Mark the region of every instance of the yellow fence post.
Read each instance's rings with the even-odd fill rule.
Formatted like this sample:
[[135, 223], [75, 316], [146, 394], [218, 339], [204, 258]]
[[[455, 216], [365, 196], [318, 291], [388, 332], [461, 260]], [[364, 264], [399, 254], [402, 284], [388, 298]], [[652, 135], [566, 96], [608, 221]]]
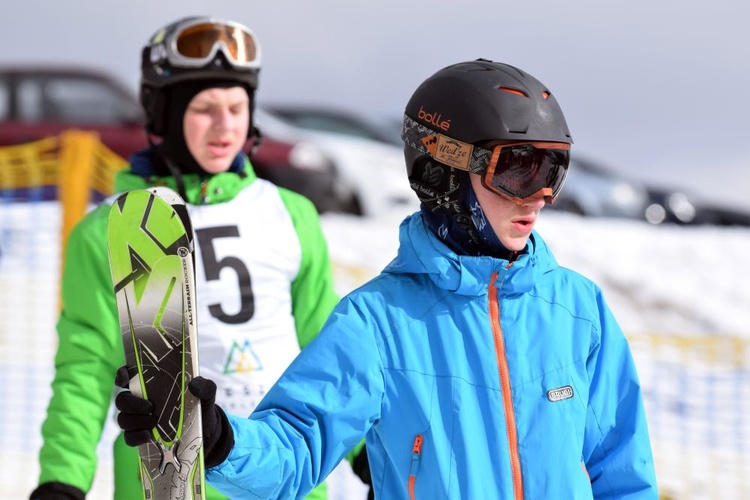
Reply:
[[98, 135], [93, 132], [87, 132], [76, 130], [69, 130], [61, 134], [59, 189], [59, 197], [62, 209], [62, 255], [64, 256], [68, 237], [73, 227], [85, 214], [91, 198], [91, 190], [90, 186], [94, 167], [95, 153], [98, 142]]

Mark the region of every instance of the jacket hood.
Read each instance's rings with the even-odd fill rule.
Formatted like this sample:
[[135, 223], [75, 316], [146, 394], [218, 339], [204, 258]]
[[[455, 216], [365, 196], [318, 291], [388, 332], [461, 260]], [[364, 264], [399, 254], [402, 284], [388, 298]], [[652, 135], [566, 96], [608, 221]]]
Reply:
[[513, 294], [527, 292], [541, 276], [557, 267], [557, 263], [543, 239], [534, 231], [528, 241], [526, 251], [518, 256], [510, 267], [508, 260], [485, 256], [472, 256], [458, 255], [449, 248], [430, 231], [421, 217], [422, 213], [418, 212], [407, 217], [401, 224], [399, 232], [400, 245], [397, 257], [385, 268], [384, 272], [396, 274], [426, 274], [434, 284], [444, 290], [470, 296], [479, 296], [487, 293], [487, 286], [493, 273], [504, 275], [502, 287], [504, 292]]

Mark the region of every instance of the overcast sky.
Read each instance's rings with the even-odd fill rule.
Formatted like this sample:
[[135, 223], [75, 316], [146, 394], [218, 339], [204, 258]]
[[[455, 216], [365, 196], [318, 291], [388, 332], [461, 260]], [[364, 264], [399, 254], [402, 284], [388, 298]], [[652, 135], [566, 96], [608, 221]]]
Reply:
[[63, 3], [44, 0], [6, 1], [0, 21], [0, 63], [35, 62], [74, 63], [101, 67], [137, 89], [140, 49], [157, 28], [183, 15], [206, 14], [232, 18], [251, 26], [260, 39], [264, 59], [258, 98], [260, 102], [322, 103], [382, 116], [400, 116], [411, 93], [429, 75], [448, 64], [482, 57], [517, 65], [545, 83], [560, 101], [575, 141], [575, 150], [627, 175], [689, 189], [697, 194], [750, 207], [750, 101], [750, 3], [740, 0], [627, 0], [577, 0], [534, 2], [419, 0], [381, 0], [374, 2], [264, 0], [215, 0], [211, 2], [188, 0], [67, 0]]

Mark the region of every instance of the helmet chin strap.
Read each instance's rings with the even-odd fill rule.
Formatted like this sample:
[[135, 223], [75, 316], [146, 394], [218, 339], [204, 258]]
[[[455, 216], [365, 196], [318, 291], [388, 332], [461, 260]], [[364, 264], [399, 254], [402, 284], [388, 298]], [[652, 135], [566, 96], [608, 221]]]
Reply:
[[179, 168], [175, 165], [173, 161], [165, 155], [162, 155], [162, 158], [168, 170], [175, 180], [178, 193], [184, 201], [188, 201], [183, 175]]
[[[174, 177], [178, 193], [187, 203], [187, 197], [184, 179], [181, 171], [169, 157], [165, 154], [163, 142], [158, 144], [154, 143], [151, 135], [147, 133], [147, 139], [151, 150], [155, 152], [156, 155], [155, 162], [158, 174], [159, 170], [159, 164], [163, 165], [171, 176]], [[162, 170], [162, 174], [167, 173]]]
[[248, 136], [253, 139], [252, 145], [249, 150], [247, 154], [252, 159], [254, 155], [257, 151], [263, 141], [263, 136], [260, 129], [251, 123], [250, 130]]

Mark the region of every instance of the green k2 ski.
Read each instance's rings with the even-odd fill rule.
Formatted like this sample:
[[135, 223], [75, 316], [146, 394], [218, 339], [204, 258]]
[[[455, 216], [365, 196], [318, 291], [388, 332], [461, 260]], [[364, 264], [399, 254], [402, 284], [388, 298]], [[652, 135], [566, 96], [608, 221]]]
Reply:
[[192, 229], [184, 201], [172, 190], [162, 187], [128, 191], [118, 197], [113, 204], [108, 219], [107, 237], [110, 263], [127, 366], [130, 378], [129, 388], [133, 394], [148, 399], [153, 403], [158, 420], [150, 442], [139, 446], [141, 476], [145, 500], [203, 499], [205, 490], [200, 409], [200, 402], [187, 388], [189, 381], [198, 374]]

